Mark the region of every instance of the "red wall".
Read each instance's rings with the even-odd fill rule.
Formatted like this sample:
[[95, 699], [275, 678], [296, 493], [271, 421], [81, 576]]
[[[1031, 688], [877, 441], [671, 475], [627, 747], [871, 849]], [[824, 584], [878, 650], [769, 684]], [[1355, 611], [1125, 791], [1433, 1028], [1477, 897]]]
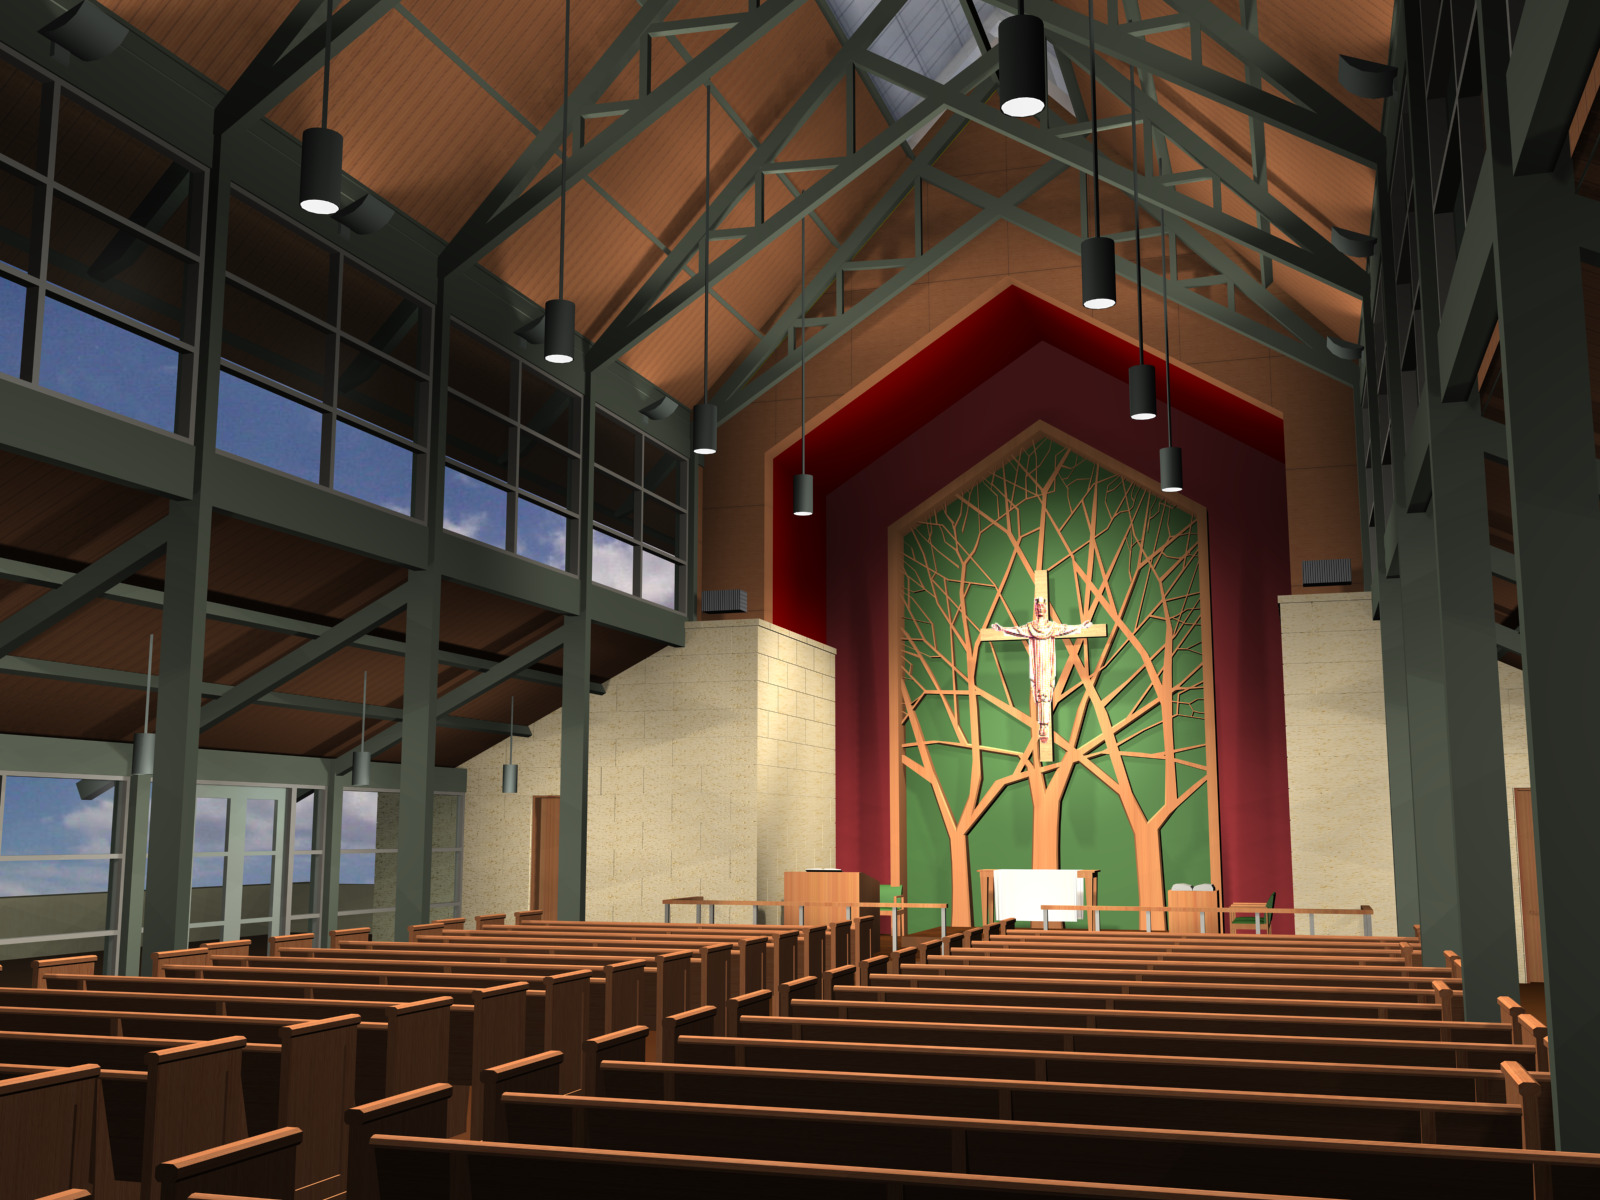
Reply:
[[[889, 880], [887, 703], [887, 540], [889, 525], [1040, 419], [1149, 477], [1156, 477], [1165, 421], [1134, 423], [1127, 417], [1126, 376], [1109, 362], [1097, 365], [1059, 348], [1059, 336], [1014, 353], [988, 379], [953, 397], [922, 371], [914, 403], [926, 421], [906, 420], [902, 387], [895, 440], [869, 461], [859, 462], [864, 439], [856, 442], [851, 475], [836, 482], [818, 474], [818, 516], [802, 522], [788, 516], [789, 454], [775, 461], [774, 576], [778, 597], [789, 589], [788, 612], [774, 612], [781, 623], [827, 641], [837, 649], [837, 864]], [[1238, 400], [1207, 384], [1208, 397], [1183, 372], [1174, 372], [1178, 398], [1173, 440], [1184, 449], [1186, 492], [1209, 510], [1212, 672], [1216, 700], [1217, 774], [1224, 901], [1262, 899], [1275, 890], [1279, 906], [1292, 906], [1281, 646], [1276, 598], [1290, 585], [1281, 424], [1261, 412], [1222, 411]], [[817, 444], [828, 442], [813, 434], [812, 459], [825, 462]], [[1231, 432], [1199, 419], [1201, 411]]]

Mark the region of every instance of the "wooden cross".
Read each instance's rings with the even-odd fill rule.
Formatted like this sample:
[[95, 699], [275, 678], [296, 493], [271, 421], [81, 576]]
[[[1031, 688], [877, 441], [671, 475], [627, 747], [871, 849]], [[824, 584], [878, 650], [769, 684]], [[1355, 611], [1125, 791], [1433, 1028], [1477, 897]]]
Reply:
[[1030, 681], [1041, 765], [1053, 760], [1053, 694], [1056, 681], [1055, 644], [1057, 638], [1106, 637], [1106, 628], [1103, 624], [1083, 623], [1070, 625], [1057, 622], [1050, 618], [1046, 570], [1034, 572], [1033, 618], [1028, 624], [1012, 627], [993, 625], [980, 633], [980, 641], [1024, 640], [1028, 648]]

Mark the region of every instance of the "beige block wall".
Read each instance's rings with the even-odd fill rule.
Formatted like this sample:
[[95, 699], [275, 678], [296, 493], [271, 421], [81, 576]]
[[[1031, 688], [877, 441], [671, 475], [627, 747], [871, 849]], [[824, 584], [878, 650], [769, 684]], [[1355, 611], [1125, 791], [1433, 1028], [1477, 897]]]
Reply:
[[[590, 919], [660, 920], [664, 897], [698, 894], [727, 899], [781, 899], [783, 871], [834, 863], [834, 651], [760, 620], [689, 622], [685, 647], [664, 649], [611, 680], [606, 695], [591, 699], [587, 909]], [[463, 874], [463, 914], [504, 911], [527, 907], [531, 830], [529, 796], [558, 794], [560, 712], [541, 719], [515, 748], [521, 794], [512, 798], [499, 792], [504, 743], [468, 763]], [[729, 920], [749, 920], [749, 910], [729, 910]]]
[[[1374, 933], [1395, 933], [1392, 854], [1379, 623], [1372, 620], [1368, 593], [1286, 595], [1279, 598], [1284, 657], [1292, 858], [1297, 906], [1306, 907], [1375, 907]], [[1513, 789], [1530, 786], [1521, 671], [1501, 663], [1499, 677], [1507, 803], [1520, 965], [1523, 953]], [[1357, 918], [1327, 918], [1326, 933], [1360, 932]]]
[[[1374, 934], [1395, 935], [1394, 891], [1381, 654], [1378, 624], [1372, 620], [1369, 593], [1332, 593], [1279, 597], [1283, 649], [1292, 865], [1296, 906], [1351, 908], [1370, 903], [1374, 910]], [[1327, 917], [1317, 920], [1318, 933], [1360, 934], [1360, 917]]]

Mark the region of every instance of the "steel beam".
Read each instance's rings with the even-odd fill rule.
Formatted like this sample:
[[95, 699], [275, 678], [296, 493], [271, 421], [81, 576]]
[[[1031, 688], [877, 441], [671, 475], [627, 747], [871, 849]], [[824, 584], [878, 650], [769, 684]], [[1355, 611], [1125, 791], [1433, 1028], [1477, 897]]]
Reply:
[[356, 639], [369, 633], [405, 608], [409, 599], [408, 584], [402, 585], [343, 620], [312, 641], [295, 648], [232, 687], [205, 705], [201, 713], [199, 729], [203, 732], [271, 693], [303, 672], [348, 646]]
[[[597, 138], [575, 149], [568, 157], [567, 182], [569, 188], [627, 144], [800, 7], [803, 0], [770, 0], [742, 15], [704, 51], [658, 87], [635, 99]], [[558, 172], [539, 173], [560, 144], [554, 141], [542, 148], [543, 130], [540, 136], [445, 248], [440, 257], [440, 274], [448, 276], [472, 264], [533, 218], [558, 196], [561, 184]], [[603, 81], [599, 81], [599, 67], [584, 79], [596, 78], [597, 95], [610, 85], [636, 49], [619, 40], [612, 48], [625, 47], [622, 63]]]
[[431, 905], [433, 783], [438, 707], [438, 656], [441, 596], [439, 576], [428, 571], [413, 571], [408, 580], [410, 594], [406, 610], [406, 653], [404, 669], [403, 717], [398, 728], [401, 756], [397, 849], [394, 856], [395, 877], [394, 918], [397, 935], [408, 926], [429, 921]]
[[50, 592], [34, 600], [16, 613], [0, 622], [0, 655], [8, 654], [94, 600], [102, 597], [116, 584], [163, 556], [172, 523], [164, 519], [134, 535], [93, 563], [70, 575], [63, 572], [64, 579]]
[[1523, 7], [1514, 48], [1510, 52], [1504, 75], [1509, 139], [1507, 148], [1515, 174], [1540, 173], [1551, 170], [1566, 150], [1569, 126], [1600, 47], [1600, 5], [1591, 0], [1538, 0]]

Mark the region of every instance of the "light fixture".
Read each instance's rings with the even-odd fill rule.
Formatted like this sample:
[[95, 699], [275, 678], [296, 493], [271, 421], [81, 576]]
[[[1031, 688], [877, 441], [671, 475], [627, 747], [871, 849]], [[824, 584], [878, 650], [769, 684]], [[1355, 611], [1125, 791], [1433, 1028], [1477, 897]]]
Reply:
[[518, 768], [513, 760], [515, 728], [514, 712], [515, 708], [515, 700], [513, 696], [510, 707], [510, 720], [508, 724], [508, 761], [503, 765], [502, 774], [502, 793], [510, 795], [518, 793]]
[[1160, 450], [1160, 485], [1163, 492], [1171, 493], [1183, 491], [1182, 453], [1180, 448], [1172, 444], [1172, 404], [1170, 338], [1170, 321], [1168, 309], [1167, 288], [1168, 265], [1167, 260], [1167, 240], [1165, 232], [1165, 212], [1163, 208], [1161, 220], [1162, 258], [1162, 295], [1167, 419], [1167, 445]]
[[717, 434], [718, 416], [716, 407], [709, 402], [709, 305], [711, 174], [710, 126], [711, 108], [710, 83], [706, 88], [705, 164], [705, 232], [702, 247], [703, 311], [703, 399], [693, 412], [693, 452], [698, 455], [708, 456], [717, 453]]
[[1046, 106], [1047, 84], [1046, 53], [1043, 22], [1039, 17], [1025, 15], [1025, 4], [1019, 3], [1017, 13], [1000, 21], [998, 32], [999, 67], [998, 74], [1001, 111], [1009, 116], [1023, 118], [1038, 115]]
[[1130, 71], [1130, 121], [1134, 138], [1133, 191], [1135, 226], [1135, 261], [1138, 363], [1130, 367], [1128, 373], [1130, 418], [1139, 421], [1154, 419], [1157, 413], [1154, 367], [1145, 361], [1142, 279], [1142, 225], [1138, 182], [1142, 157], [1139, 151], [1138, 126], [1135, 117], [1135, 106], [1137, 90]]
[[1396, 67], [1341, 54], [1338, 66], [1338, 80], [1346, 90], [1359, 97], [1371, 99], [1381, 99], [1392, 95], [1397, 71]]
[[671, 396], [662, 396], [661, 398], [645, 406], [639, 410], [640, 414], [649, 420], [654, 421], [665, 419], [675, 413], [680, 406]]
[[329, 127], [329, 99], [331, 75], [331, 56], [333, 0], [327, 0], [325, 19], [322, 126], [304, 130], [302, 137], [300, 182], [300, 206], [304, 211], [317, 215], [333, 215], [341, 209], [342, 161], [342, 136]]
[[1116, 304], [1114, 247], [1112, 241], [1101, 234], [1101, 212], [1097, 106], [1097, 59], [1094, 34], [1094, 4], [1091, 0], [1088, 6], [1091, 128], [1094, 186], [1095, 236], [1080, 243], [1083, 306], [1094, 310], [1110, 308]]
[[369, 192], [341, 209], [334, 216], [334, 220], [353, 233], [360, 235], [368, 235], [382, 229], [393, 218], [394, 210]]
[[363, 686], [361, 720], [361, 731], [359, 747], [353, 756], [351, 780], [351, 786], [357, 788], [367, 788], [371, 786], [371, 768], [372, 762], [371, 753], [364, 750], [368, 676], [364, 670], [363, 675]]
[[814, 515], [814, 479], [806, 470], [806, 378], [805, 373], [806, 327], [805, 278], [806, 266], [805, 243], [806, 216], [801, 217], [800, 237], [801, 259], [799, 305], [800, 371], [800, 428], [801, 470], [793, 478], [793, 514], [798, 517]]
[[96, 61], [109, 55], [121, 45], [129, 29], [94, 0], [82, 1], [42, 27], [39, 32], [52, 43], [52, 57], [62, 61], [76, 58], [82, 61]]
[[563, 94], [561, 110], [558, 275], [558, 298], [546, 303], [544, 325], [545, 342], [544, 361], [557, 364], [572, 363], [575, 357], [576, 327], [575, 306], [564, 294], [567, 172], [568, 104], [570, 88], [570, 0], [564, 3]]
[[155, 740], [149, 729], [150, 702], [153, 683], [153, 657], [154, 637], [153, 633], [149, 640], [147, 655], [147, 676], [146, 680], [143, 730], [135, 735], [132, 755], [131, 776], [147, 776], [153, 774], [155, 757]]
[[1374, 253], [1376, 246], [1376, 237], [1333, 226], [1330, 231], [1330, 240], [1335, 249], [1349, 257], [1368, 258]]
[[1329, 334], [1326, 339], [1326, 345], [1329, 352], [1341, 359], [1348, 361], [1356, 361], [1360, 359], [1362, 351], [1361, 343], [1348, 341]]

